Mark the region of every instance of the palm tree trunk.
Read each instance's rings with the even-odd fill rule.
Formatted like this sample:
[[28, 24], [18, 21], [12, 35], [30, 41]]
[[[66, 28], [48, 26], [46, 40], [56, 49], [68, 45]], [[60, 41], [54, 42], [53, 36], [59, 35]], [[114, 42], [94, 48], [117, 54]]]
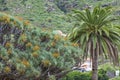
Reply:
[[92, 55], [94, 55], [92, 59], [92, 80], [98, 80], [98, 69], [97, 71], [98, 67], [98, 56], [96, 52], [95, 54]]

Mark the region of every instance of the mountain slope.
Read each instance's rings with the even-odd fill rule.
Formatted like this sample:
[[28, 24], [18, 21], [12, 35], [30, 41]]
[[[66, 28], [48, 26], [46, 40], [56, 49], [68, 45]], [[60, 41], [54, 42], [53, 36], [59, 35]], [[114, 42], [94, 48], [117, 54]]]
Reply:
[[[17, 16], [21, 16], [26, 19], [30, 21], [36, 26], [50, 29], [54, 30], [58, 29], [64, 31], [62, 32], [66, 32], [69, 31], [72, 26], [72, 25], [74, 21], [71, 22], [67, 16], [66, 15], [71, 12], [72, 9], [83, 9], [87, 7], [93, 7], [97, 5], [101, 5], [106, 6], [112, 4], [113, 4], [112, 0], [0, 0], [1, 6], [1, 10], [6, 10], [7, 12], [7, 13]], [[114, 5], [119, 5], [118, 3]], [[116, 0], [118, 2], [120, 1], [118, 0], [118, 1]], [[5, 5], [2, 5], [3, 4]]]

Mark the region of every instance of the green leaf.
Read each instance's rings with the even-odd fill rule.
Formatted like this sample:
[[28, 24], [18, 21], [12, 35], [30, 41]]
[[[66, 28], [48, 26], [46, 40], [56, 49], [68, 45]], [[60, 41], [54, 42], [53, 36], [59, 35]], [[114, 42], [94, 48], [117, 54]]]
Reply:
[[88, 21], [88, 22], [93, 23], [93, 21], [90, 10], [88, 9], [86, 9], [86, 13]]
[[106, 27], [102, 27], [102, 31], [104, 32], [107, 37], [109, 37], [109, 29]]
[[97, 41], [97, 37], [98, 36], [94, 35], [92, 36], [93, 46], [94, 50], [96, 47]]

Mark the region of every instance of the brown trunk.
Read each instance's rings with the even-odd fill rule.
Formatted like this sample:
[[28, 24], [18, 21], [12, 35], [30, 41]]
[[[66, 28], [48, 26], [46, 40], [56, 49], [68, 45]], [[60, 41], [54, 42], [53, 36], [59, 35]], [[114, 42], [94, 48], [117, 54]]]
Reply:
[[92, 80], [98, 80], [98, 69], [97, 71], [98, 67], [98, 55], [97, 50], [96, 48], [93, 52], [92, 61]]

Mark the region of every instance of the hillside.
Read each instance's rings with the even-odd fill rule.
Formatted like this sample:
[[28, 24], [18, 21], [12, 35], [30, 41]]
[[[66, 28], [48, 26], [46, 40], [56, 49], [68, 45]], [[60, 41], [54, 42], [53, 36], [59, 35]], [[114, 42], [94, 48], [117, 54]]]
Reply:
[[[109, 5], [116, 6], [120, 4], [120, 1], [118, 0], [119, 1], [115, 0], [117, 1], [109, 0], [15, 0], [17, 1], [13, 0], [0, 0], [1, 6], [1, 11], [4, 11], [12, 15], [18, 16], [22, 16], [23, 18], [28, 20], [32, 22], [35, 25], [39, 27], [51, 29], [55, 29], [53, 30], [59, 29], [63, 31], [63, 32], [67, 32], [72, 26], [73, 23], [74, 25], [74, 21], [70, 21], [70, 20], [67, 15], [68, 14], [70, 13], [72, 9], [77, 9], [81, 10], [87, 7], [91, 8], [97, 5], [107, 6]], [[120, 15], [119, 11], [118, 12]], [[119, 9], [119, 6], [118, 7]]]
[[[116, 80], [115, 73], [120, 70], [120, 57], [119, 59], [120, 53], [120, 0], [0, 0], [0, 74], [0, 80], [112, 80]], [[114, 79], [110, 79], [114, 77]]]

